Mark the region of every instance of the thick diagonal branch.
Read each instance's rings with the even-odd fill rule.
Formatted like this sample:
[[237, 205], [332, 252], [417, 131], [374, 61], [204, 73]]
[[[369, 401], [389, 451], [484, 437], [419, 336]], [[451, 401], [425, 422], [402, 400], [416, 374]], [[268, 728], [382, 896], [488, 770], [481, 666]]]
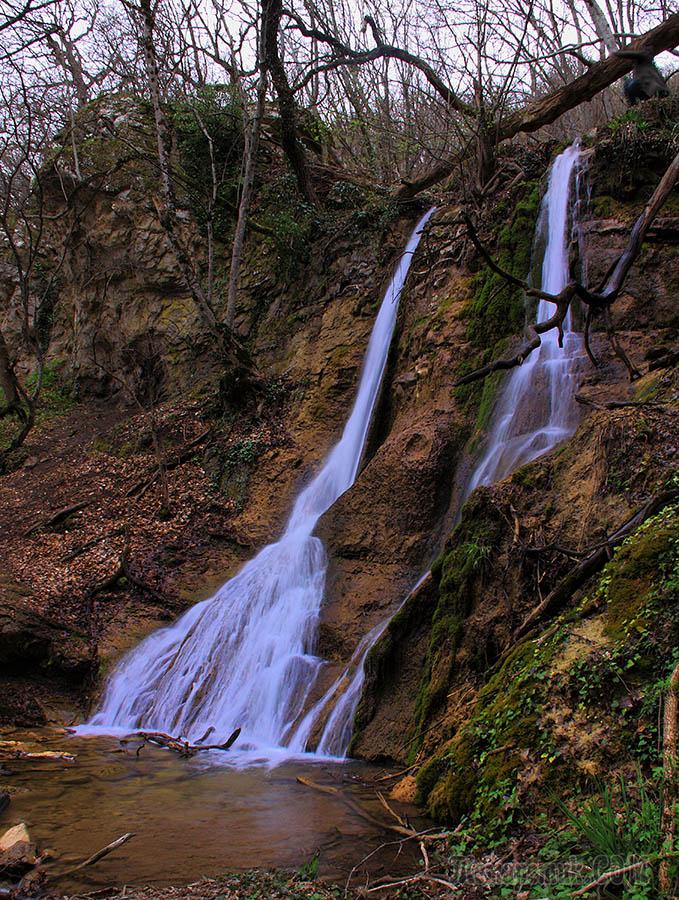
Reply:
[[[633, 60], [617, 56], [610, 57], [589, 67], [588, 71], [578, 78], [498, 122], [495, 133], [497, 143], [510, 139], [520, 133], [530, 133], [554, 122], [563, 114], [595, 96], [631, 70], [634, 64]], [[673, 49], [679, 42], [679, 13], [674, 13], [659, 25], [632, 42], [627, 49], [645, 52], [654, 56], [664, 51]], [[453, 174], [467, 154], [468, 148], [464, 147], [452, 156], [439, 162], [417, 179], [404, 183], [397, 192], [398, 199], [406, 200], [438, 183]]]
[[515, 642], [524, 637], [540, 619], [547, 615], [552, 615], [561, 610], [573, 595], [575, 591], [588, 581], [593, 575], [600, 571], [610, 558], [611, 550], [619, 544], [646, 520], [677, 499], [677, 490], [660, 491], [653, 497], [592, 552], [574, 567], [524, 620], [514, 633], [513, 638]]

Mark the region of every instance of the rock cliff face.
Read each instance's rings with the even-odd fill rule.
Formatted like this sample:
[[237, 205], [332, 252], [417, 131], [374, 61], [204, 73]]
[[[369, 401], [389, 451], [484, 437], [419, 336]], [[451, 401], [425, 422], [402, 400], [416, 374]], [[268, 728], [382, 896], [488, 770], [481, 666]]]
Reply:
[[[58, 416], [47, 410], [16, 470], [0, 479], [0, 601], [4, 634], [21, 633], [33, 650], [11, 660], [0, 645], [1, 676], [28, 684], [30, 699], [0, 712], [7, 719], [45, 715], [45, 672], [66, 692], [86, 684], [92, 698], [111, 664], [145, 634], [213, 591], [260, 547], [279, 534], [294, 497], [339, 435], [348, 413], [377, 304], [414, 221], [364, 194], [307, 233], [306, 242], [292, 259], [270, 235], [250, 233], [236, 326], [265, 379], [261, 397], [225, 407], [219, 398], [220, 364], [157, 224], [147, 157], [122, 161], [125, 128], [144, 126], [118, 111], [112, 134], [91, 123], [87, 146], [94, 160], [111, 153], [114, 172], [80, 197], [76, 228], [61, 237], [65, 250], [49, 358], [59, 388], [76, 391]], [[398, 614], [371, 656], [352, 752], [362, 757], [420, 764], [419, 797], [441, 819], [481, 811], [499, 782], [513, 790], [520, 766], [543, 779], [545, 764], [532, 743], [536, 728], [549, 728], [553, 745], [574, 758], [577, 736], [564, 724], [565, 704], [522, 709], [522, 731], [497, 726], [492, 739], [479, 737], [491, 716], [518, 718], [494, 705], [493, 697], [533, 676], [523, 656], [507, 656], [514, 629], [584, 551], [605, 537], [666, 483], [675, 448], [669, 419], [674, 381], [664, 368], [632, 385], [601, 330], [593, 338], [602, 368], [587, 370], [581, 392], [596, 404], [631, 400], [651, 405], [609, 410], [583, 405], [581, 427], [568, 445], [470, 499], [455, 530], [460, 481], [481, 447], [501, 378], [464, 389], [453, 389], [455, 378], [516, 344], [527, 311], [520, 295], [493, 281], [454, 221], [457, 208], [451, 200], [420, 245], [404, 294], [381, 399], [358, 479], [318, 524], [331, 559], [318, 650], [329, 661], [313, 694], [318, 697], [370, 628], [396, 611], [417, 579], [434, 563], [431, 575]], [[591, 204], [583, 225], [589, 283], [601, 276], [622, 246], [671, 149], [631, 128], [593, 139]], [[622, 346], [642, 369], [647, 352], [676, 338], [678, 208], [674, 202], [658, 223], [613, 315]], [[484, 232], [498, 258], [522, 278], [528, 270], [535, 219], [551, 148], [522, 156], [525, 178], [500, 191], [481, 212]], [[573, 598], [593, 608], [543, 661], [544, 677], [571, 684], [575, 664], [618, 647], [603, 580]], [[162, 386], [154, 409], [129, 407], [145, 371], [128, 352], [151, 337], [162, 361]], [[168, 464], [172, 518], [158, 517], [159, 488], [150, 441], [155, 415]], [[644, 597], [654, 589], [648, 559], [665, 552], [666, 524], [663, 518], [654, 525], [662, 534], [643, 562]], [[609, 160], [631, 152], [646, 160], [631, 181], [624, 165], [616, 174]], [[204, 248], [200, 230], [187, 212], [185, 236], [199, 261]], [[49, 515], [81, 500], [87, 504], [53, 528]], [[277, 199], [285, 179], [273, 161], [268, 187]], [[665, 649], [675, 625], [646, 637]], [[490, 751], [498, 771], [476, 767], [481, 754]], [[222, 270], [229, 242], [226, 230], [217, 246]], [[587, 756], [594, 768], [605, 766], [605, 751]], [[636, 605], [624, 622], [643, 615]]]
[[[672, 666], [678, 634], [670, 547], [677, 539], [674, 481], [676, 470], [676, 375], [671, 366], [655, 370], [653, 360], [676, 342], [677, 240], [676, 192], [654, 229], [612, 315], [618, 337], [635, 366], [646, 375], [633, 382], [600, 330], [592, 342], [601, 367], [586, 366], [582, 380], [582, 422], [572, 440], [494, 487], [476, 489], [434, 563], [431, 574], [394, 619], [368, 659], [367, 681], [351, 752], [370, 759], [417, 763], [417, 783], [407, 778], [402, 789], [420, 799], [438, 819], [457, 822], [464, 816], [506, 831], [517, 818], [544, 808], [545, 792], [569, 791], [584, 779], [647, 761], [649, 736], [656, 726], [648, 712]], [[646, 140], [632, 129], [595, 139], [590, 160], [591, 198], [583, 223], [584, 265], [590, 284], [597, 284], [624, 247], [631, 226], [675, 151], [651, 131]], [[581, 579], [522, 641], [514, 632], [585, 555], [658, 495], [661, 509], [617, 550], [602, 575]], [[463, 453], [457, 472], [463, 475], [479, 444], [475, 434]], [[637, 168], [613, 162], [637, 154]], [[617, 682], [615, 672], [629, 672]]]

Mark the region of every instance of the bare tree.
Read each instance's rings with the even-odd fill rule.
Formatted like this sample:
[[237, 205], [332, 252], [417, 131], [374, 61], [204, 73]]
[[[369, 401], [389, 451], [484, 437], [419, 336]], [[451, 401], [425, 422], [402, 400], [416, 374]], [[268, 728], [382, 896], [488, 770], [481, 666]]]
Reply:
[[[0, 460], [23, 443], [34, 424], [36, 403], [42, 388], [44, 358], [49, 342], [56, 280], [64, 259], [63, 248], [44, 265], [43, 246], [48, 215], [43, 189], [42, 169], [51, 134], [50, 129], [53, 114], [46, 91], [40, 86], [28, 86], [20, 69], [14, 68], [13, 78], [0, 81], [0, 215], [0, 236], [7, 277], [11, 285], [9, 302], [18, 323], [19, 345], [10, 349], [5, 335], [0, 332], [0, 382], [4, 395], [4, 405], [0, 410], [0, 415], [17, 417], [19, 427], [8, 448], [4, 448]], [[34, 360], [35, 378], [30, 390], [21, 383], [16, 371], [16, 355], [20, 349]], [[55, 156], [51, 165], [56, 168], [58, 161]]]
[[279, 38], [283, 13], [282, 0], [262, 0], [262, 65], [270, 76], [277, 98], [280, 121], [282, 146], [296, 177], [300, 191], [308, 202], [314, 204], [316, 199], [304, 148], [298, 137], [297, 108], [293, 90], [290, 85], [284, 64]]

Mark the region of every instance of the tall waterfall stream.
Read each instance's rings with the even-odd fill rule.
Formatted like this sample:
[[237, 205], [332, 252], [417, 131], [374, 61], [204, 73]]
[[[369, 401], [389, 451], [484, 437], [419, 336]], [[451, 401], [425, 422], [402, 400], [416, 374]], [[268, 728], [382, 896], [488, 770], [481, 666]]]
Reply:
[[[579, 363], [584, 356], [582, 338], [574, 329], [570, 310], [565, 321], [563, 347], [559, 347], [557, 330], [552, 330], [543, 335], [541, 345], [507, 379], [493, 413], [488, 441], [484, 452], [463, 488], [461, 504], [477, 486], [493, 484], [555, 447], [575, 431], [578, 419], [574, 401]], [[534, 253], [544, 247], [541, 270], [541, 287], [546, 293], [558, 294], [568, 282], [570, 231], [579, 190], [573, 190], [573, 183], [579, 176], [581, 157], [579, 146], [576, 142], [556, 158], [551, 169], [547, 188], [541, 204], [534, 241]], [[340, 755], [346, 752], [351, 738], [353, 721], [364, 683], [366, 657], [388, 626], [388, 619], [374, 627], [358, 646], [348, 666], [308, 714], [302, 727], [309, 733], [317, 716], [335, 702], [318, 745], [318, 752]], [[553, 304], [541, 299], [537, 308], [537, 322], [543, 322], [552, 315]], [[428, 571], [417, 582], [401, 606], [413, 595], [427, 577]]]
[[90, 729], [161, 730], [195, 741], [211, 727], [217, 739], [224, 740], [238, 727], [242, 734], [227, 759], [233, 764], [277, 760], [305, 751], [306, 729], [295, 727], [322, 661], [313, 654], [328, 561], [321, 541], [311, 533], [320, 517], [355, 481], [380, 387], [397, 316], [399, 299], [422, 231], [432, 213], [430, 209], [416, 225], [385, 294], [372, 331], [355, 401], [341, 438], [329, 454], [318, 473], [298, 497], [281, 540], [266, 546], [211, 598], [193, 607], [170, 627], [152, 634], [124, 659], [108, 683], [101, 706], [89, 723]]

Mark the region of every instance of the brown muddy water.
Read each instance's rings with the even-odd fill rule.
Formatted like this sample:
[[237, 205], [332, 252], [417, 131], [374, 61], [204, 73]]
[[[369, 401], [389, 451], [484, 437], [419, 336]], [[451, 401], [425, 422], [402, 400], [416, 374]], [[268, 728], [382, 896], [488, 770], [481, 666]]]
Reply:
[[[399, 836], [380, 825], [391, 820], [375, 794], [385, 786], [375, 782], [385, 771], [353, 761], [344, 763], [286, 763], [274, 768], [234, 769], [225, 764], [198, 757], [186, 760], [169, 751], [146, 745], [137, 756], [134, 749], [122, 750], [116, 737], [81, 737], [64, 734], [62, 730], [4, 731], [0, 739], [21, 741], [31, 750], [58, 750], [76, 754], [75, 762], [28, 759], [4, 760], [0, 775], [0, 789], [11, 792], [11, 804], [0, 816], [0, 832], [23, 820], [41, 851], [48, 847], [55, 855], [47, 867], [55, 888], [65, 892], [82, 892], [112, 885], [181, 884], [227, 872], [256, 868], [294, 869], [307, 862], [319, 851], [319, 877], [343, 882], [354, 866], [372, 875], [410, 871], [418, 866], [415, 841], [399, 842]], [[128, 831], [137, 836], [90, 868], [60, 880], [58, 875]], [[413, 808], [393, 803], [400, 814], [406, 813], [415, 827], [428, 827]], [[324, 792], [297, 782], [299, 776], [339, 791]], [[365, 865], [360, 863], [366, 856], [387, 842]]]

